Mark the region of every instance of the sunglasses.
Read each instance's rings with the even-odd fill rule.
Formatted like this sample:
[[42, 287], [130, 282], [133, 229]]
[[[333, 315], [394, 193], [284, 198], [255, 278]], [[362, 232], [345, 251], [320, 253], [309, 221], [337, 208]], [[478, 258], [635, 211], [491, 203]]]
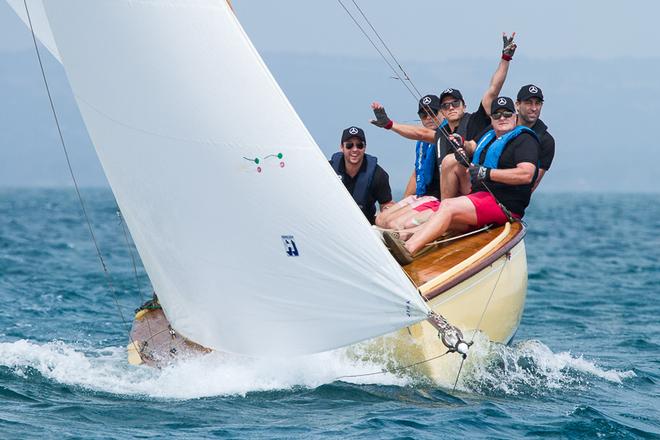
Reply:
[[351, 150], [354, 146], [355, 147], [361, 150], [362, 149], [365, 147], [365, 144], [361, 142], [355, 143], [351, 142], [347, 142], [345, 143], [344, 144], [344, 148]]
[[419, 119], [423, 119], [427, 117], [433, 118], [437, 117], [435, 111], [429, 110], [428, 112], [422, 111], [421, 110], [418, 114]]
[[457, 108], [460, 106], [461, 102], [462, 101], [456, 100], [452, 101], [443, 103], [440, 105], [441, 109], [446, 110], [448, 110], [453, 107], [453, 108]]
[[514, 113], [509, 111], [506, 111], [502, 112], [498, 112], [491, 115], [492, 119], [498, 120], [503, 117], [503, 118], [507, 119], [512, 117], [514, 114]]

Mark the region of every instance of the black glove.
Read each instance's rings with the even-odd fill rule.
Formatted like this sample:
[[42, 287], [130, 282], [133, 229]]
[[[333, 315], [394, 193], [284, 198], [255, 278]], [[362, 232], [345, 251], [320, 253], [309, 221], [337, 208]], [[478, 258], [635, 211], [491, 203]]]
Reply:
[[453, 133], [448, 136], [448, 140], [454, 144], [454, 150], [459, 149], [457, 148], [462, 148], [464, 144], [464, 138], [459, 134], [457, 133]]
[[460, 148], [459, 148], [454, 151], [454, 156], [457, 162], [462, 166], [466, 168], [469, 168], [471, 164], [464, 149]]
[[469, 167], [470, 179], [473, 187], [482, 182], [486, 181], [490, 181], [491, 168], [486, 167], [477, 165], [473, 165]]
[[512, 37], [507, 37], [506, 34], [503, 34], [503, 42], [502, 59], [509, 61], [511, 60], [515, 52], [517, 45], [513, 42], [515, 34], [515, 32], [510, 36]]
[[391, 129], [393, 122], [388, 116], [384, 108], [374, 108], [373, 111], [376, 119], [370, 121], [372, 124], [385, 129]]

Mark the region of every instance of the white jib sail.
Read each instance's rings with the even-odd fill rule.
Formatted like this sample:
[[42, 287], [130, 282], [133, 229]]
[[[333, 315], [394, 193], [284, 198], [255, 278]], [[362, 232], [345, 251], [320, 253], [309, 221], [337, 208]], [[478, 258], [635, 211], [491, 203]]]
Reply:
[[149, 276], [172, 325], [180, 334], [210, 348], [249, 355], [287, 355], [324, 351], [386, 333], [424, 319], [427, 308], [410, 281], [376, 236], [331, 168], [224, 1], [216, 0], [60, 0], [43, 2], [50, 27], [86, 125]]
[[[24, 23], [29, 30], [30, 28], [30, 22], [37, 38], [49, 51], [57, 60], [62, 62], [52, 34], [45, 12], [42, 0], [28, 0], [24, 3], [24, 0], [6, 0], [13, 10]], [[30, 19], [29, 21], [25, 3], [26, 3], [29, 9]]]

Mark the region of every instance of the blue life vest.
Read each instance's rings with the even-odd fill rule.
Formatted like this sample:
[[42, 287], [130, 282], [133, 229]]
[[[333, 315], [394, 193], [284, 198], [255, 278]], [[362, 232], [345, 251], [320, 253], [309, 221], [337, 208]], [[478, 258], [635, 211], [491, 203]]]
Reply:
[[[365, 211], [367, 202], [369, 198], [369, 192], [376, 168], [377, 164], [377, 158], [371, 155], [365, 154], [364, 159], [366, 162], [366, 172], [358, 172], [356, 182], [353, 190], [352, 195], [361, 210]], [[340, 170], [340, 165], [344, 163], [344, 156], [342, 152], [338, 152], [332, 155], [331, 162], [332, 167], [339, 177], [343, 176]]]
[[[438, 154], [436, 144], [419, 141], [417, 141], [416, 146], [415, 172], [416, 176], [416, 195], [420, 197], [427, 194], [428, 185], [432, 180], [435, 172], [435, 168], [439, 166], [437, 162]], [[438, 129], [442, 127], [446, 127], [448, 124], [447, 120], [443, 120]]]
[[[508, 143], [523, 133], [530, 133], [538, 142], [538, 138], [535, 132], [529, 128], [524, 126], [518, 126], [511, 130], [499, 138], [495, 139], [496, 135], [494, 129], [489, 130], [479, 141], [476, 149], [473, 155], [472, 163], [476, 165], [481, 165], [490, 168], [498, 168], [499, 162], [501, 155]], [[483, 151], [494, 138], [495, 140], [488, 149], [483, 163], [482, 164], [480, 158]]]
[[432, 143], [417, 141], [416, 148], [415, 173], [416, 173], [416, 196], [424, 196], [427, 192], [427, 187], [432, 180], [437, 162], [436, 145]]

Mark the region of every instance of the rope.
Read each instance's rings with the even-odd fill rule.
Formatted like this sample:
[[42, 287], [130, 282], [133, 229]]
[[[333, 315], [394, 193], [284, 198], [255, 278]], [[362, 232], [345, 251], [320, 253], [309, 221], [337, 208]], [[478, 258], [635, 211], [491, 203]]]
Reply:
[[59, 121], [41, 57], [36, 38], [27, 2], [27, 0], [24, 0], [24, 5], [31, 32], [33, 42], [50, 105], [51, 110], [57, 129], [60, 141], [74, 186], [83, 214], [86, 223], [100, 263], [120, 317], [129, 336], [131, 343], [134, 344], [130, 334], [130, 330], [122, 312], [117, 297], [110, 273], [104, 260], [97, 240], [75, 176]]
[[486, 312], [489, 306], [502, 274], [505, 267], [508, 261], [507, 255], [505, 253], [505, 260], [501, 268], [495, 283], [486, 303], [483, 310], [474, 332], [472, 338], [471, 342], [473, 342], [476, 334], [479, 330]]
[[[383, 46], [391, 56], [396, 64], [399, 66], [400, 72], [396, 69], [383, 53], [367, 32], [358, 21], [355, 17], [348, 9], [341, 0], [337, 0], [347, 14], [379, 54], [383, 60], [390, 68], [395, 76], [392, 78], [399, 80], [413, 97], [417, 102], [422, 96], [412, 81], [394, 55], [375, 29], [371, 24], [362, 10], [357, 4], [355, 0], [351, 0], [377, 36]], [[429, 111], [425, 105], [423, 109], [426, 114], [431, 117], [436, 127], [440, 127], [441, 123], [435, 114]], [[401, 78], [400, 73], [403, 73], [405, 80]], [[410, 87], [406, 82], [410, 83]]]
[[451, 352], [449, 350], [444, 353], [431, 358], [426, 359], [415, 363], [404, 366], [391, 369], [384, 369], [378, 372], [350, 375], [346, 375], [340, 376], [334, 379], [336, 381], [345, 378], [353, 378], [370, 376], [389, 373], [394, 373], [411, 368], [415, 366], [423, 364], [442, 357]]
[[[482, 313], [475, 329], [471, 340], [469, 344], [471, 346], [473, 343], [476, 335], [482, 323], [482, 321], [489, 306], [502, 274], [505, 267], [508, 261], [505, 255], [505, 260], [500, 270], [497, 278], [482, 312]], [[465, 359], [463, 358], [460, 365], [459, 370], [456, 377], [453, 388], [452, 393], [455, 391], [458, 382], [463, 366]]]
[[[127, 228], [122, 215], [121, 210], [117, 209], [117, 215], [120, 221], [126, 246], [130, 256], [134, 273], [138, 298], [141, 305], [140, 309], [159, 309], [160, 305], [156, 306], [152, 305], [147, 305], [147, 302], [143, 296], [140, 287], [139, 277], [138, 275], [136, 259], [134, 255], [133, 250], [130, 244]], [[144, 317], [146, 321], [149, 334], [153, 339], [153, 331], [150, 324], [150, 318], [147, 313]]]

